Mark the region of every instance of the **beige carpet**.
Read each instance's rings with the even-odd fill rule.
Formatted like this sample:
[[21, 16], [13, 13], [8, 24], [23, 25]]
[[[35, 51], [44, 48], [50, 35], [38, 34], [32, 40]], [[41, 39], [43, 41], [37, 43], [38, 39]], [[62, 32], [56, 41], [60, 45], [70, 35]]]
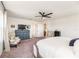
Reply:
[[33, 49], [33, 45], [38, 41], [43, 38], [31, 38], [33, 39], [23, 40], [22, 40], [20, 44], [19, 43], [16, 49], [16, 47], [12, 47], [10, 52], [3, 52], [3, 53], [0, 58], [34, 58]]

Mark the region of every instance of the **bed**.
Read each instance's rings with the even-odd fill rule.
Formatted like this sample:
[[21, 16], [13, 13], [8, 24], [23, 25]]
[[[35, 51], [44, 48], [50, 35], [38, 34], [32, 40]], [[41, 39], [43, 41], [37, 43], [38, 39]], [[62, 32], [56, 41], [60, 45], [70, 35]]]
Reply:
[[63, 37], [53, 37], [49, 38], [43, 39], [37, 42], [36, 45], [32, 46], [34, 47], [34, 53], [35, 57], [49, 58], [72, 58], [79, 57], [79, 47], [78, 49], [79, 44], [79, 40], [76, 42], [74, 47], [69, 46], [69, 41], [70, 43], [71, 38]]

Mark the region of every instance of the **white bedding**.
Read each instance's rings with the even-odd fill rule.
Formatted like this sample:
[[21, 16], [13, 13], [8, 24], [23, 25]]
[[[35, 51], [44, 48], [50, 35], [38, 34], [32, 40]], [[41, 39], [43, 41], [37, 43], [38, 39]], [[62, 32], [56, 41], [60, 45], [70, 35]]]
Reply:
[[[69, 58], [67, 57], [71, 58], [70, 57], [72, 58], [77, 56], [74, 56], [79, 54], [76, 53], [75, 55], [74, 50], [75, 52], [76, 48], [75, 49], [71, 47], [69, 47], [69, 43], [71, 39], [66, 37], [51, 37], [53, 38], [49, 38], [38, 41], [36, 45], [37, 45], [38, 49], [38, 51], [41, 57], [48, 58], [65, 58], [63, 57], [67, 58], [65, 57]], [[36, 49], [34, 49], [34, 53], [37, 57], [36, 53]], [[77, 48], [77, 50], [78, 50], [78, 49]]]

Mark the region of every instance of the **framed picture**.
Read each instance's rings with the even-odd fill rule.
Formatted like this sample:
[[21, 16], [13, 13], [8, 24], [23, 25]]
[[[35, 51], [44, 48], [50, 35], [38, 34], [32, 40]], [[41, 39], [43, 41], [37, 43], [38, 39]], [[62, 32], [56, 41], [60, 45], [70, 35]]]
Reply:
[[11, 25], [11, 28], [15, 28], [15, 25]]

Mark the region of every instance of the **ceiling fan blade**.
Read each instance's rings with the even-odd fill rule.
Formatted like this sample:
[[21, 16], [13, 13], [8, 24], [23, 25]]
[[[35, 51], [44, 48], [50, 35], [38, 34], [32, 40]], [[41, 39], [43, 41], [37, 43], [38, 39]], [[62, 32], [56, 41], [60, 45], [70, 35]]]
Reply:
[[41, 14], [43, 17], [43, 15], [40, 11], [39, 14]]
[[50, 16], [46, 16], [46, 18], [52, 18]]
[[48, 13], [50, 14], [46, 14], [46, 15], [50, 15], [54, 13]]
[[37, 17], [42, 17], [40, 16], [34, 16]]

